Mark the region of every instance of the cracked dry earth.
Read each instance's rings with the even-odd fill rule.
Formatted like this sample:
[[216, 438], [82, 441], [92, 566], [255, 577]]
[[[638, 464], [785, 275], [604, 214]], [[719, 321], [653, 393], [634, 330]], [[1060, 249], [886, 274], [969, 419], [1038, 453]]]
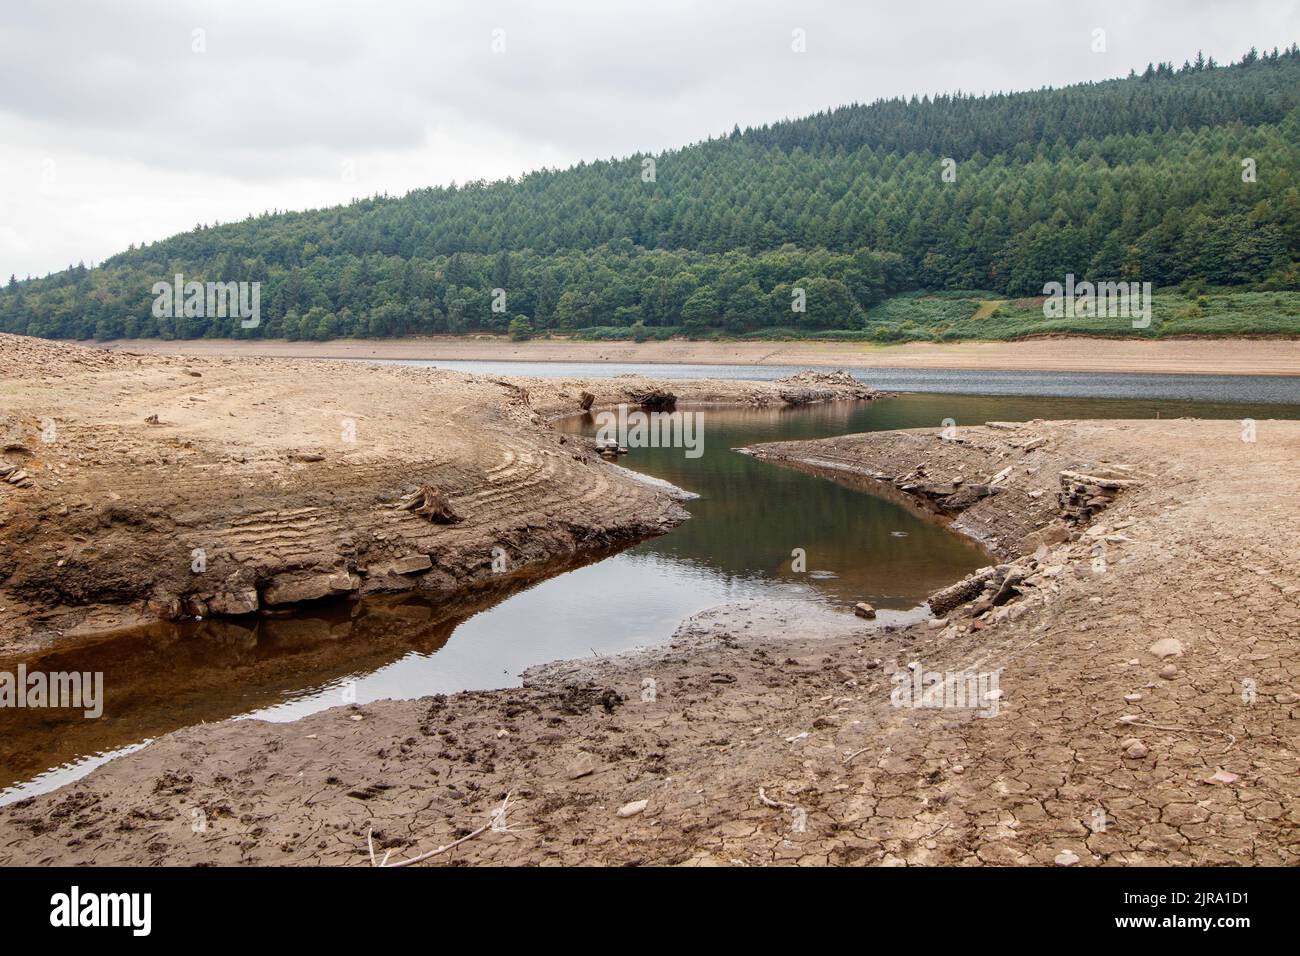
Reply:
[[[130, 626], [197, 616], [238, 618], [315, 599], [412, 590], [449, 598], [492, 577], [497, 554], [514, 570], [661, 533], [686, 516], [670, 495], [599, 459], [590, 442], [553, 431], [546, 418], [577, 411], [585, 388], [600, 405], [662, 384], [639, 378], [567, 382], [515, 381], [434, 369], [259, 358], [189, 358], [116, 352], [0, 334], [0, 658], [13, 659]], [[871, 396], [871, 391], [843, 374], [807, 373], [779, 383], [672, 382], [681, 401], [791, 404]], [[451, 508], [451, 523], [402, 506], [407, 496], [427, 486]]]
[[[1036, 423], [965, 428], [951, 441], [927, 431], [888, 432], [754, 448], [759, 457], [920, 498], [987, 542], [1000, 563], [954, 597], [944, 591], [945, 616], [895, 628], [793, 601], [717, 608], [684, 623], [670, 644], [625, 656], [551, 664], [530, 674], [523, 688], [335, 709], [289, 724], [231, 722], [179, 730], [61, 790], [0, 809], [0, 863], [370, 865], [366, 839], [397, 861], [476, 833], [511, 793], [507, 831], [487, 829], [427, 863], [971, 865], [1290, 864], [1296, 856], [1300, 679], [1300, 533], [1300, 422], [1259, 422], [1256, 443], [1242, 443], [1237, 422], [1181, 421]], [[977, 709], [892, 706], [890, 693], [908, 684], [913, 669], [1000, 672], [999, 694], [986, 695]]]

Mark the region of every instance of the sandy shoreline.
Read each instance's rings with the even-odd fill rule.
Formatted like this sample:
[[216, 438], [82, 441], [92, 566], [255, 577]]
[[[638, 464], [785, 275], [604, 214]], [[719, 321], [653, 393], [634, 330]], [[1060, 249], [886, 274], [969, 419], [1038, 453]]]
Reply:
[[[684, 622], [670, 643], [632, 654], [553, 663], [528, 672], [521, 688], [338, 707], [288, 724], [227, 720], [174, 731], [65, 788], [0, 808], [0, 863], [371, 865], [367, 842], [399, 859], [449, 843], [481, 826], [509, 793], [511, 832], [487, 831], [432, 863], [981, 865], [1294, 864], [1300, 820], [1300, 512], [1300, 422], [1258, 421], [1256, 441], [1242, 442], [1239, 422], [1183, 420], [987, 424], [941, 438], [932, 428], [756, 446], [751, 454], [847, 483], [877, 483], [983, 542], [1003, 562], [931, 599], [939, 617], [901, 626], [788, 602], [722, 606]], [[154, 606], [167, 587], [184, 600], [231, 600], [250, 586], [260, 601], [300, 588], [403, 587], [392, 575], [426, 575], [430, 596], [459, 594], [475, 581], [489, 544], [505, 540], [522, 563], [664, 530], [680, 517], [671, 495], [625, 478], [544, 422], [574, 407], [585, 384], [597, 405], [622, 400], [651, 381], [512, 380], [409, 368], [384, 369], [357, 386], [346, 365], [259, 359], [141, 357], [0, 338], [20, 376], [0, 379], [0, 394], [30, 431], [53, 416], [60, 436], [50, 447], [28, 438], [32, 485], [3, 491], [3, 624], [13, 649], [56, 638], [61, 617], [47, 617], [45, 639], [23, 621], [49, 595], [100, 602], [146, 580]], [[849, 396], [849, 384], [809, 377], [790, 383], [671, 382], [687, 402], [788, 403]], [[903, 695], [918, 673], [983, 675], [979, 703], [935, 708]], [[445, 491], [462, 522], [434, 527], [388, 501], [422, 474]], [[252, 534], [213, 551], [218, 590], [189, 583], [189, 547], [225, 525]], [[336, 398], [344, 384], [363, 448], [335, 449]], [[393, 568], [414, 551], [433, 567]]]
[[379, 359], [771, 365], [826, 368], [874, 368], [1248, 375], [1300, 375], [1300, 339], [1166, 339], [1153, 341], [1076, 337], [1040, 338], [1016, 342], [918, 343], [884, 346], [862, 343], [808, 342], [693, 342], [603, 343], [551, 340], [516, 343], [504, 338], [476, 336], [316, 342], [205, 340], [127, 340], [103, 343], [104, 348], [152, 354], [316, 358]]

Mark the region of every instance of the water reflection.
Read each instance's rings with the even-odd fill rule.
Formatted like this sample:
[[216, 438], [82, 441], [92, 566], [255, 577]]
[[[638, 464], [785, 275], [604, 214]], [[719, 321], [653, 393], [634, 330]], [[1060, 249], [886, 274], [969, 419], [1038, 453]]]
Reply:
[[[0, 792], [0, 803], [64, 784], [124, 749], [193, 723], [243, 716], [286, 721], [354, 699], [359, 702], [514, 685], [527, 667], [551, 660], [619, 651], [664, 640], [682, 619], [705, 608], [741, 599], [775, 595], [840, 604], [865, 600], [898, 615], [986, 560], [977, 547], [894, 501], [735, 453], [731, 449], [763, 441], [797, 439], [898, 427], [937, 427], [947, 417], [961, 424], [1037, 418], [1298, 417], [1295, 406], [1023, 397], [904, 395], [871, 403], [774, 410], [706, 409], [703, 457], [688, 460], [680, 449], [637, 449], [623, 461], [627, 466], [672, 482], [701, 495], [687, 506], [694, 517], [668, 535], [589, 560], [499, 581], [457, 601], [434, 603], [415, 594], [309, 607], [247, 622], [214, 621], [158, 625], [27, 660], [28, 670], [105, 672], [105, 714], [98, 720], [84, 720], [77, 711], [0, 710], [0, 786], [35, 780], [28, 787]], [[568, 432], [592, 429], [592, 421], [574, 417], [560, 424]], [[791, 551], [806, 551], [806, 573], [794, 571]]]

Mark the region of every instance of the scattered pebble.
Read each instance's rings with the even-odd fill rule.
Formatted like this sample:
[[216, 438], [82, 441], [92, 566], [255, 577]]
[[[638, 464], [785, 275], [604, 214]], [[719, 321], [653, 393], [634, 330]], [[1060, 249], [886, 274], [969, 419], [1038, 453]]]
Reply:
[[617, 812], [617, 816], [621, 818], [628, 818], [642, 813], [648, 807], [648, 800], [644, 799], [624, 804]]
[[1202, 782], [1213, 785], [1228, 785], [1234, 783], [1239, 780], [1239, 775], [1220, 768], [1213, 774], [1208, 777], [1203, 779]]
[[1072, 851], [1067, 849], [1062, 851], [1055, 856], [1055, 864], [1062, 866], [1071, 866], [1079, 861], [1079, 856]]
[[1183, 646], [1181, 642], [1174, 638], [1164, 638], [1157, 641], [1150, 646], [1149, 652], [1155, 656], [1161, 658], [1173, 656], [1181, 656], [1183, 652]]

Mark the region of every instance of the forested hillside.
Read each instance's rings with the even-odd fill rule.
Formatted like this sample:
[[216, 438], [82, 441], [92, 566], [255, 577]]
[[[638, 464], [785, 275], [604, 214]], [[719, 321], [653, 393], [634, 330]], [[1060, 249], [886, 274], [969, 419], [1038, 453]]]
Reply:
[[[1272, 325], [1235, 331], [1285, 332], [1300, 287], [1300, 49], [1294, 46], [1223, 67], [1204, 61], [1153, 66], [1126, 79], [1013, 94], [883, 100], [747, 130], [652, 157], [636, 156], [532, 173], [517, 180], [422, 189], [400, 198], [377, 197], [326, 210], [259, 215], [237, 223], [202, 228], [116, 255], [94, 270], [79, 266], [45, 278], [10, 282], [0, 295], [0, 330], [52, 337], [285, 337], [384, 336], [433, 332], [587, 330], [588, 336], [847, 331], [877, 339], [963, 337], [961, 323], [899, 321], [898, 303], [926, 301], [920, 290], [943, 302], [1028, 298], [1069, 273], [1096, 281], [1123, 279], [1152, 283], [1157, 292], [1231, 287], [1276, 293]], [[154, 317], [152, 285], [180, 273], [188, 280], [261, 282], [261, 324], [245, 330], [237, 318]]]

